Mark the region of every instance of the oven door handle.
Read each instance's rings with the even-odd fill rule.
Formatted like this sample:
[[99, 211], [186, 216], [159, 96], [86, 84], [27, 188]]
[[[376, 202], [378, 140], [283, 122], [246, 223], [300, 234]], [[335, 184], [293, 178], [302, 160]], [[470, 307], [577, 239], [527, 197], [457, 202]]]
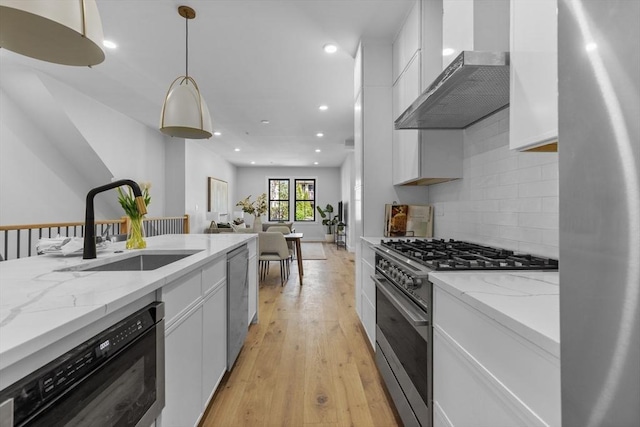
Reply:
[[419, 309], [410, 299], [396, 291], [389, 289], [389, 286], [385, 285], [377, 276], [371, 276], [372, 280], [374, 280], [377, 289], [385, 295], [394, 306], [403, 316], [408, 321], [415, 326], [429, 326], [429, 320], [422, 310]]

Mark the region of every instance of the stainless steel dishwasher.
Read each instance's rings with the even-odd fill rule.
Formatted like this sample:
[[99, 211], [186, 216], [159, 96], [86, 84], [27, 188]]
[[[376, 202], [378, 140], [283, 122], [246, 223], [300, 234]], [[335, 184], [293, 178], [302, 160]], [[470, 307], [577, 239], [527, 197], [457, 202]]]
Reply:
[[231, 371], [245, 340], [248, 330], [248, 250], [246, 245], [232, 251], [227, 254], [227, 293], [228, 297], [227, 312], [227, 370]]

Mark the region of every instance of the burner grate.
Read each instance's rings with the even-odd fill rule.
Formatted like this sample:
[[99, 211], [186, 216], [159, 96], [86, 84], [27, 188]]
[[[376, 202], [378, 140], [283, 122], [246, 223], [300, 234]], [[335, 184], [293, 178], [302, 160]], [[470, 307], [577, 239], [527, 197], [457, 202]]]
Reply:
[[435, 239], [429, 240], [399, 240], [384, 241], [380, 243], [393, 251], [430, 268], [436, 270], [553, 270], [558, 269], [558, 260], [540, 257], [527, 254], [516, 253], [511, 250], [480, 245], [468, 242], [452, 240], [447, 241]]

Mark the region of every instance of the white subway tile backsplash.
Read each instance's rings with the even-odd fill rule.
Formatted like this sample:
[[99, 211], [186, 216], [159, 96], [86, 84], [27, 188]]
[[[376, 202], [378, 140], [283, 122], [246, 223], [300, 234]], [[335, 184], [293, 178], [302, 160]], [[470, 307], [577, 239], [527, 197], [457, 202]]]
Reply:
[[491, 188], [487, 188], [485, 191], [486, 199], [512, 199], [518, 197], [518, 185], [514, 184], [510, 185], [499, 186]]
[[552, 163], [546, 164], [541, 166], [542, 174], [541, 180], [555, 180], [557, 181], [559, 178], [559, 172], [558, 165], [557, 161]]
[[505, 185], [516, 184], [519, 182], [519, 171], [515, 170], [514, 171], [510, 171], [501, 173], [500, 176], [500, 180], [499, 184], [501, 185]]
[[558, 258], [558, 164], [557, 153], [519, 152], [508, 148], [509, 113], [507, 109], [493, 115], [487, 119], [464, 130], [464, 144], [463, 179], [430, 186], [429, 202], [437, 207], [434, 223], [434, 233], [435, 237], [460, 239], [553, 258]]
[[518, 226], [529, 227], [547, 229], [558, 229], [559, 225], [559, 219], [557, 214], [553, 213], [518, 213]]
[[541, 180], [542, 174], [542, 170], [540, 166], [535, 166], [527, 168], [518, 170], [518, 182], [523, 183], [536, 182]]
[[518, 224], [518, 213], [502, 212], [484, 212], [482, 215], [482, 220], [483, 224], [499, 225], [506, 226], [514, 226]]
[[541, 199], [542, 212], [556, 213], [559, 213], [559, 201], [558, 197], [545, 197]]
[[530, 197], [541, 197], [558, 196], [559, 192], [558, 181], [552, 181], [539, 181], [529, 182], [518, 184], [518, 196], [523, 198]]

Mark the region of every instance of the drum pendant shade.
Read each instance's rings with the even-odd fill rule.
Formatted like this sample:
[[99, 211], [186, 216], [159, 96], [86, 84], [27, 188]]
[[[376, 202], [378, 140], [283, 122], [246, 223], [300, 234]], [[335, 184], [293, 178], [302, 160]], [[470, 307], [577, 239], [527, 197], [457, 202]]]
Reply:
[[163, 104], [160, 121], [160, 131], [167, 135], [189, 139], [203, 139], [212, 137], [212, 126], [210, 114], [207, 106], [194, 79], [188, 75], [188, 20], [195, 18], [195, 10], [182, 5], [178, 9], [180, 15], [186, 19], [186, 74], [177, 78], [171, 83]]
[[26, 56], [45, 61], [64, 65], [81, 66], [91, 66], [104, 62], [105, 56], [102, 46], [103, 40], [103, 29], [95, 0], [0, 0], [0, 47]]

